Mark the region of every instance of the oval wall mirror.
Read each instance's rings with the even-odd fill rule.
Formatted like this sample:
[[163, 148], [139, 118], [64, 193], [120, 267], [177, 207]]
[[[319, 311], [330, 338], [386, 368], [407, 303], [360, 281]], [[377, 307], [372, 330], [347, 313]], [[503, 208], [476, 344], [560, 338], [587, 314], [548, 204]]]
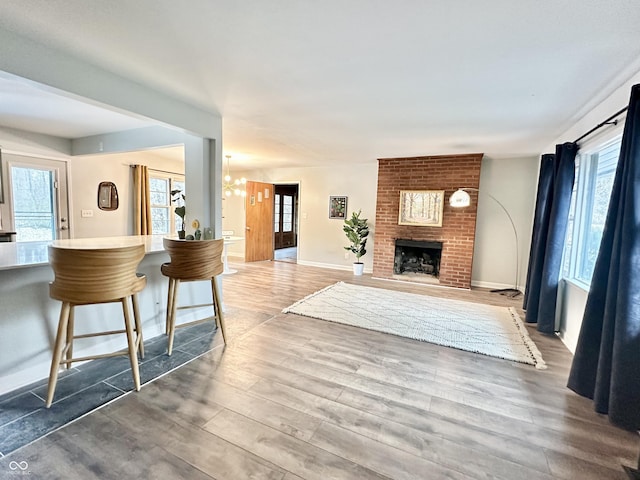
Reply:
[[117, 190], [116, 185], [112, 182], [105, 182], [100, 182], [98, 189], [97, 202], [100, 210], [112, 211], [117, 209], [119, 204]]

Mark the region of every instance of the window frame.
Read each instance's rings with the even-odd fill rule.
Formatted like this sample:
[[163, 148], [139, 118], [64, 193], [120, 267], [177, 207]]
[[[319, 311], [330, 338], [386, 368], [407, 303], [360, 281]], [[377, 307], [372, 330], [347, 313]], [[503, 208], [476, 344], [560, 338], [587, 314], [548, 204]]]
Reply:
[[177, 233], [176, 224], [179, 217], [175, 214], [174, 209], [177, 205], [172, 201], [171, 192], [174, 188], [174, 183], [179, 182], [185, 185], [185, 176], [182, 174], [172, 173], [149, 169], [149, 179], [155, 179], [168, 180], [168, 188], [167, 197], [169, 203], [164, 205], [158, 204], [150, 204], [152, 218], [151, 219], [152, 227], [153, 229], [153, 212], [154, 208], [167, 208], [169, 213], [168, 218], [169, 226], [168, 233], [154, 233], [152, 228], [152, 235], [176, 235]]
[[616, 145], [620, 148], [621, 138], [621, 129], [616, 129], [616, 131], [610, 132], [606, 139], [602, 138], [596, 141], [592, 141], [583, 147], [576, 158], [576, 179], [572, 194], [570, 215], [566, 234], [561, 273], [562, 278], [588, 291], [590, 287], [591, 278], [587, 279], [583, 276], [588, 254], [587, 250], [590, 244], [588, 238], [593, 222], [596, 187], [599, 177], [604, 174], [615, 176], [619, 155], [601, 162], [601, 154], [610, 148]]

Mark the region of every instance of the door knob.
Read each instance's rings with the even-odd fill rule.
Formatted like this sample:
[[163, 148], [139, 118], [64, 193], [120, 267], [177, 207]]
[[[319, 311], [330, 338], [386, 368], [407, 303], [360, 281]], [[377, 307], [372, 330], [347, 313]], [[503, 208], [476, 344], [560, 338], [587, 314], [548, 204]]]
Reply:
[[251, 228], [247, 226], [248, 227], [245, 227], [247, 231], [251, 230]]

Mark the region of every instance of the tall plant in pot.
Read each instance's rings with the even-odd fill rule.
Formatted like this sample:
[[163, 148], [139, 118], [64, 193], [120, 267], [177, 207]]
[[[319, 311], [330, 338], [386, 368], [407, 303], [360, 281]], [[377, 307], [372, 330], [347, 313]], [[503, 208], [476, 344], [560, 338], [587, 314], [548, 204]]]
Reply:
[[185, 200], [185, 196], [180, 189], [176, 190], [172, 190], [171, 193], [172, 199], [177, 205], [174, 210], [175, 214], [179, 216], [181, 220], [181, 229], [177, 232], [180, 239], [185, 239], [186, 234], [185, 227], [185, 217], [186, 213]]
[[353, 265], [353, 270], [355, 275], [362, 275], [365, 264], [360, 261], [361, 257], [366, 254], [366, 246], [367, 238], [369, 233], [368, 220], [360, 217], [361, 211], [353, 212], [351, 218], [345, 219], [343, 229], [351, 245], [344, 247], [345, 249], [355, 254], [356, 260]]

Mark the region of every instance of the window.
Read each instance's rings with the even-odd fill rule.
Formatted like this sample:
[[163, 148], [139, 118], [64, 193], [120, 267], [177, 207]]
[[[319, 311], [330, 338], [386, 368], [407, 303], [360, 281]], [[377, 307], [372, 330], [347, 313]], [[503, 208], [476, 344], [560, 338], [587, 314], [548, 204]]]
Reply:
[[563, 276], [589, 287], [599, 249], [609, 204], [609, 201], [619, 155], [621, 139], [618, 137], [612, 141], [579, 155], [576, 164], [576, 180], [572, 197], [564, 256], [563, 269]]
[[175, 207], [183, 204], [182, 198], [177, 202], [172, 202], [170, 192], [173, 190], [180, 190], [184, 193], [185, 187], [184, 176], [169, 175], [162, 174], [158, 172], [151, 172], [150, 177], [151, 215], [152, 223], [152, 234], [173, 234], [181, 228], [181, 220], [174, 212]]
[[282, 218], [283, 232], [291, 232], [293, 229], [293, 196], [289, 195], [283, 195], [283, 211]]
[[277, 233], [280, 231], [280, 195], [276, 193], [275, 197], [274, 206], [274, 232]]
[[17, 235], [17, 242], [56, 239], [56, 226], [55, 177], [53, 171], [46, 169], [12, 166], [11, 170], [13, 193], [13, 204], [15, 228]]

